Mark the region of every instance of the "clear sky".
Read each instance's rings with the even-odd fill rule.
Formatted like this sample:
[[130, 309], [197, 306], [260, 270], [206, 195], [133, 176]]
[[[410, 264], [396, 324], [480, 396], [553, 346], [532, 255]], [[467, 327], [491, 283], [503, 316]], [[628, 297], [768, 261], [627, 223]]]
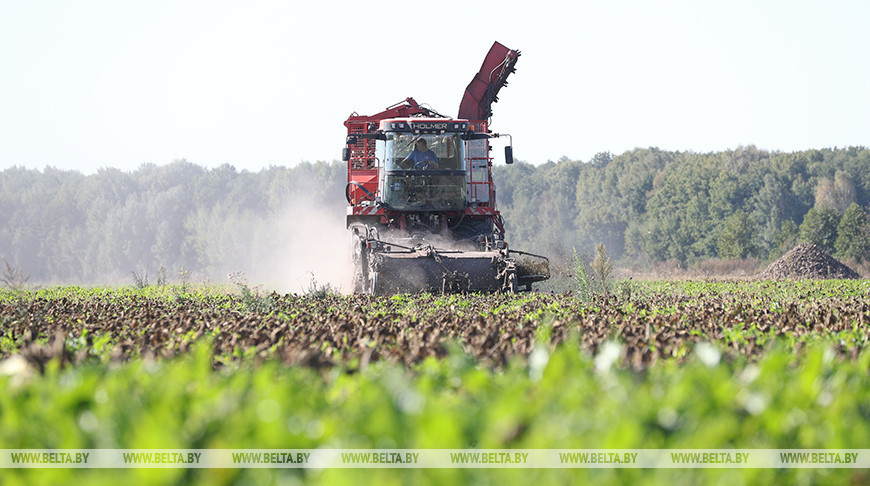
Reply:
[[785, 151], [870, 144], [870, 1], [587, 1], [417, 2], [243, 1], [7, 1], [0, 2], [0, 170], [17, 164], [36, 169], [48, 166], [91, 173], [104, 166], [133, 170], [143, 163], [165, 164], [181, 158], [210, 168], [227, 162], [245, 170], [339, 158], [345, 134], [342, 123], [352, 111], [369, 115], [410, 96], [442, 113], [455, 116], [463, 93], [494, 40], [523, 53], [494, 110], [492, 129], [513, 134], [515, 158], [535, 163], [567, 157], [586, 161], [603, 150], [617, 154], [636, 147], [656, 146], [666, 150], [716, 151], [752, 144], [764, 149]]

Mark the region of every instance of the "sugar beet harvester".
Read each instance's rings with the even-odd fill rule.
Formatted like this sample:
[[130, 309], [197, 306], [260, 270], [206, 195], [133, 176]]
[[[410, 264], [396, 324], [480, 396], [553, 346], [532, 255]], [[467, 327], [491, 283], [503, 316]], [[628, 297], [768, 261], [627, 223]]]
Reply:
[[[490, 139], [501, 136], [488, 130], [492, 104], [521, 54], [496, 42], [489, 52], [479, 72], [470, 83], [462, 100], [457, 118], [446, 117], [408, 98], [375, 115], [365, 116], [353, 113], [345, 123], [348, 133], [343, 158], [347, 163], [347, 226], [350, 231], [354, 272], [353, 288], [355, 293], [386, 294], [405, 292], [517, 292], [521, 286], [530, 291], [532, 283], [549, 278], [549, 263], [546, 257], [509, 249], [505, 236], [504, 222], [496, 206], [496, 189], [493, 182]], [[505, 146], [505, 162], [512, 163], [512, 146]]]

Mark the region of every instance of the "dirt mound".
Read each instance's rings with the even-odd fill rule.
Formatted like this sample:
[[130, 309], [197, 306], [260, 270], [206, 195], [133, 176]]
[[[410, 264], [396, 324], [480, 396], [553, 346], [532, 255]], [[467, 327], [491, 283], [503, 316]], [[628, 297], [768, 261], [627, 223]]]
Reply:
[[769, 266], [759, 275], [758, 279], [769, 280], [792, 279], [859, 279], [860, 277], [857, 273], [828, 254], [818, 246], [808, 243], [804, 243], [795, 247]]

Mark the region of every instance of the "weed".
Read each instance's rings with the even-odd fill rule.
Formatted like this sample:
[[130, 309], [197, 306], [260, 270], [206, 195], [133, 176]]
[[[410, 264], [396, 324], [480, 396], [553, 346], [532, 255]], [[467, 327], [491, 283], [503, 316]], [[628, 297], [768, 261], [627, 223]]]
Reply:
[[134, 287], [140, 289], [146, 288], [150, 285], [149, 278], [147, 270], [143, 270], [139, 272], [132, 270], [131, 272], [134, 282]]
[[182, 267], [179, 272], [179, 277], [181, 284], [182, 289], [186, 291], [191, 273], [190, 271], [185, 269]]
[[633, 285], [632, 279], [630, 276], [626, 281], [626, 279], [616, 282], [616, 293], [619, 298], [624, 301], [630, 301], [632, 297]]
[[593, 295], [592, 282], [588, 271], [584, 262], [584, 258], [578, 255], [576, 248], [573, 248], [573, 262], [574, 276], [576, 283], [576, 287], [578, 298], [582, 300], [590, 300]]
[[162, 266], [158, 269], [157, 274], [157, 280], [156, 285], [161, 287], [167, 285], [168, 281], [167, 273], [164, 267]]
[[313, 273], [309, 271], [310, 275], [310, 281], [307, 287], [305, 294], [306, 297], [321, 299], [333, 295], [340, 295], [340, 288], [334, 286], [328, 282], [321, 285], [317, 282]]
[[30, 278], [30, 276], [23, 273], [23, 272], [18, 266], [10, 264], [4, 256], [3, 260], [4, 264], [4, 271], [2, 276], [0, 276], [0, 282], [2, 282], [4, 286], [14, 290], [24, 290]]
[[259, 286], [249, 287], [243, 272], [235, 272], [229, 275], [230, 280], [240, 290], [242, 307], [248, 312], [262, 314], [268, 314], [275, 310], [276, 304], [274, 293], [269, 295], [261, 296], [259, 292]]
[[605, 296], [608, 295], [608, 284], [613, 272], [613, 265], [609, 256], [603, 243], [599, 243], [596, 247], [595, 252], [595, 256], [591, 264], [593, 270], [600, 280], [601, 291]]

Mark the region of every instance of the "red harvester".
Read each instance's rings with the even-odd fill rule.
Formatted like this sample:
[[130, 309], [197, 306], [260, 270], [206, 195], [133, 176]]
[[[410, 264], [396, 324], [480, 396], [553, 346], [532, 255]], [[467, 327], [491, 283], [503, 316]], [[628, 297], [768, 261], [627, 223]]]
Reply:
[[[510, 249], [505, 239], [504, 222], [496, 206], [496, 189], [492, 179], [492, 163], [490, 139], [511, 136], [490, 132], [491, 107], [521, 53], [495, 42], [480, 70], [468, 86], [456, 118], [447, 117], [420, 105], [411, 97], [372, 116], [352, 114], [345, 123], [348, 133], [343, 158], [347, 163], [347, 226], [351, 231], [355, 293], [386, 294], [401, 292], [515, 292], [522, 288], [530, 291], [532, 283], [549, 278], [549, 263], [546, 257]], [[511, 144], [505, 147], [505, 163], [513, 163]]]

